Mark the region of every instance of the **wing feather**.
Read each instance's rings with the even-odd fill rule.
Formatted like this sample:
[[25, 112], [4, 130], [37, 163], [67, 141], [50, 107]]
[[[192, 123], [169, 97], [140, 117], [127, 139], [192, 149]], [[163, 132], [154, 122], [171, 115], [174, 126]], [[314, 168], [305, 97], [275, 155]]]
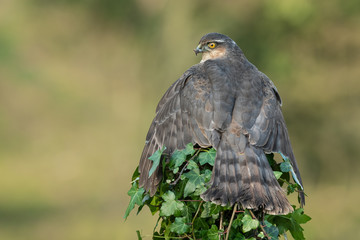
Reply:
[[[182, 75], [166, 92], [160, 101], [156, 109], [156, 115], [152, 123], [148, 132], [144, 149], [140, 160], [139, 169], [140, 175], [139, 186], [144, 187], [146, 191], [150, 191], [151, 196], [155, 194], [157, 186], [162, 178], [159, 168], [149, 178], [148, 174], [153, 162], [148, 159], [153, 153], [164, 146], [166, 147], [165, 153], [170, 155], [174, 150], [185, 148], [188, 143], [198, 144], [202, 146], [209, 145], [206, 132], [202, 130], [202, 123], [195, 120], [200, 119], [189, 115], [190, 110], [203, 109], [205, 105], [205, 98], [200, 98], [194, 100], [201, 91], [193, 86], [196, 85], [198, 86], [206, 84], [206, 80], [202, 74], [198, 73], [202, 71], [196, 64]], [[199, 115], [203, 113], [199, 110]]]
[[[273, 152], [280, 153], [289, 158], [295, 173], [302, 186], [302, 182], [299, 169], [292, 149], [286, 125], [281, 109], [281, 99], [272, 81], [263, 74], [262, 75], [264, 86], [264, 98], [262, 106], [253, 126], [248, 130], [250, 143], [255, 146], [260, 147], [266, 152]], [[300, 196], [303, 205], [305, 202], [304, 195], [301, 191]]]

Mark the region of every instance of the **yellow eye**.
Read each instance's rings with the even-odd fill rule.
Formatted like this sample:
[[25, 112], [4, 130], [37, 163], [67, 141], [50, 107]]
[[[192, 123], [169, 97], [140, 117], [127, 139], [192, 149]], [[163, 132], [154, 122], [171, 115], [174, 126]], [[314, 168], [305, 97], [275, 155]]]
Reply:
[[208, 43], [208, 47], [212, 49], [216, 47], [216, 43], [212, 42], [210, 43]]

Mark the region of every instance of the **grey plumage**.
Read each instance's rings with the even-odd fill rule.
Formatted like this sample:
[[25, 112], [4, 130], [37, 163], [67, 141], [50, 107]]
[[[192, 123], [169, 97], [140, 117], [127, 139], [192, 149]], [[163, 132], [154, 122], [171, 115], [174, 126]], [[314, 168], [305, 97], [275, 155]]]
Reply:
[[[155, 117], [150, 127], [139, 165], [140, 178], [139, 185], [145, 188], [151, 195], [155, 194], [158, 185], [161, 180], [161, 172], [158, 168], [151, 177], [147, 175], [153, 163], [148, 158], [157, 150], [163, 146], [168, 148], [164, 151], [170, 155], [175, 149], [183, 149], [189, 141], [202, 147], [214, 147], [217, 151], [216, 157], [209, 189], [201, 197], [206, 201], [211, 201], [217, 204], [230, 205], [239, 202], [244, 208], [255, 209], [261, 209], [270, 214], [287, 214], [293, 210], [277, 181], [264, 153], [279, 152], [289, 158], [299, 182], [302, 184], [300, 174], [289, 139], [287, 130], [281, 110], [281, 100], [276, 88], [270, 79], [247, 60], [243, 53], [233, 40], [224, 35], [216, 33], [209, 33], [202, 38], [195, 52], [203, 54], [202, 61], [188, 69], [167, 91], [158, 104]], [[304, 194], [300, 191], [300, 198], [304, 205]]]

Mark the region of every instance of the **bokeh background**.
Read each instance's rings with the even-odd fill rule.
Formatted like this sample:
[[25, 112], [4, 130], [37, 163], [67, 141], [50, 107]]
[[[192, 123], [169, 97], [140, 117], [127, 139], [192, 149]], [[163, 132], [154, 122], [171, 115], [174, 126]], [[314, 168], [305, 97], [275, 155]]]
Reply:
[[360, 239], [360, 190], [359, 186], [360, 162], [360, 0], [274, 0], [270, 1], [252, 0], [232, 1], [108, 0], [0, 0], [0, 239], [21, 240], [136, 239], [136, 229], [146, 236], [150, 235], [156, 220], [146, 209], [137, 217], [133, 212], [125, 223], [123, 216], [129, 200], [127, 195], [131, 175], [138, 163], [148, 128], [153, 117], [156, 105], [163, 93], [186, 69], [200, 60], [192, 51], [203, 34], [215, 31], [229, 35], [238, 43], [250, 61], [274, 81], [284, 101], [283, 109], [293, 146], [303, 177], [308, 197], [305, 211], [314, 219], [304, 226], [307, 239]]

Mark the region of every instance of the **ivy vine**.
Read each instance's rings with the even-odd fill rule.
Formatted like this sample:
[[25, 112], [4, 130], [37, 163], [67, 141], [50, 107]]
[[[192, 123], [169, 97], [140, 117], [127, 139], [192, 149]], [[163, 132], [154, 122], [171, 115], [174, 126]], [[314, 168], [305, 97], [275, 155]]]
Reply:
[[[169, 158], [163, 155], [165, 148], [158, 150], [150, 158], [153, 162], [152, 172], [161, 163], [163, 174], [163, 178], [155, 195], [151, 197], [143, 188], [139, 188], [138, 184], [139, 174], [137, 168], [132, 177], [132, 186], [127, 193], [131, 198], [124, 217], [126, 219], [135, 206], [138, 206], [137, 215], [146, 205], [153, 215], [160, 213], [151, 236], [154, 240], [171, 239], [214, 240], [244, 240], [267, 239], [276, 240], [282, 235], [287, 239], [286, 235], [289, 231], [295, 240], [301, 240], [305, 239], [301, 225], [306, 223], [311, 219], [308, 215], [304, 214], [304, 210], [293, 205], [294, 212], [284, 215], [270, 215], [242, 208], [237, 203], [233, 206], [222, 206], [203, 201], [199, 196], [208, 188], [207, 183], [210, 181], [216, 153], [215, 149], [211, 148], [206, 149], [200, 148], [195, 149], [192, 144], [188, 144], [184, 150], [176, 150]], [[273, 154], [267, 154], [268, 160], [280, 185], [287, 189], [288, 195], [300, 190], [301, 186], [290, 179], [291, 167], [287, 159], [280, 163], [275, 162]], [[139, 240], [146, 236], [137, 231], [137, 236]]]

